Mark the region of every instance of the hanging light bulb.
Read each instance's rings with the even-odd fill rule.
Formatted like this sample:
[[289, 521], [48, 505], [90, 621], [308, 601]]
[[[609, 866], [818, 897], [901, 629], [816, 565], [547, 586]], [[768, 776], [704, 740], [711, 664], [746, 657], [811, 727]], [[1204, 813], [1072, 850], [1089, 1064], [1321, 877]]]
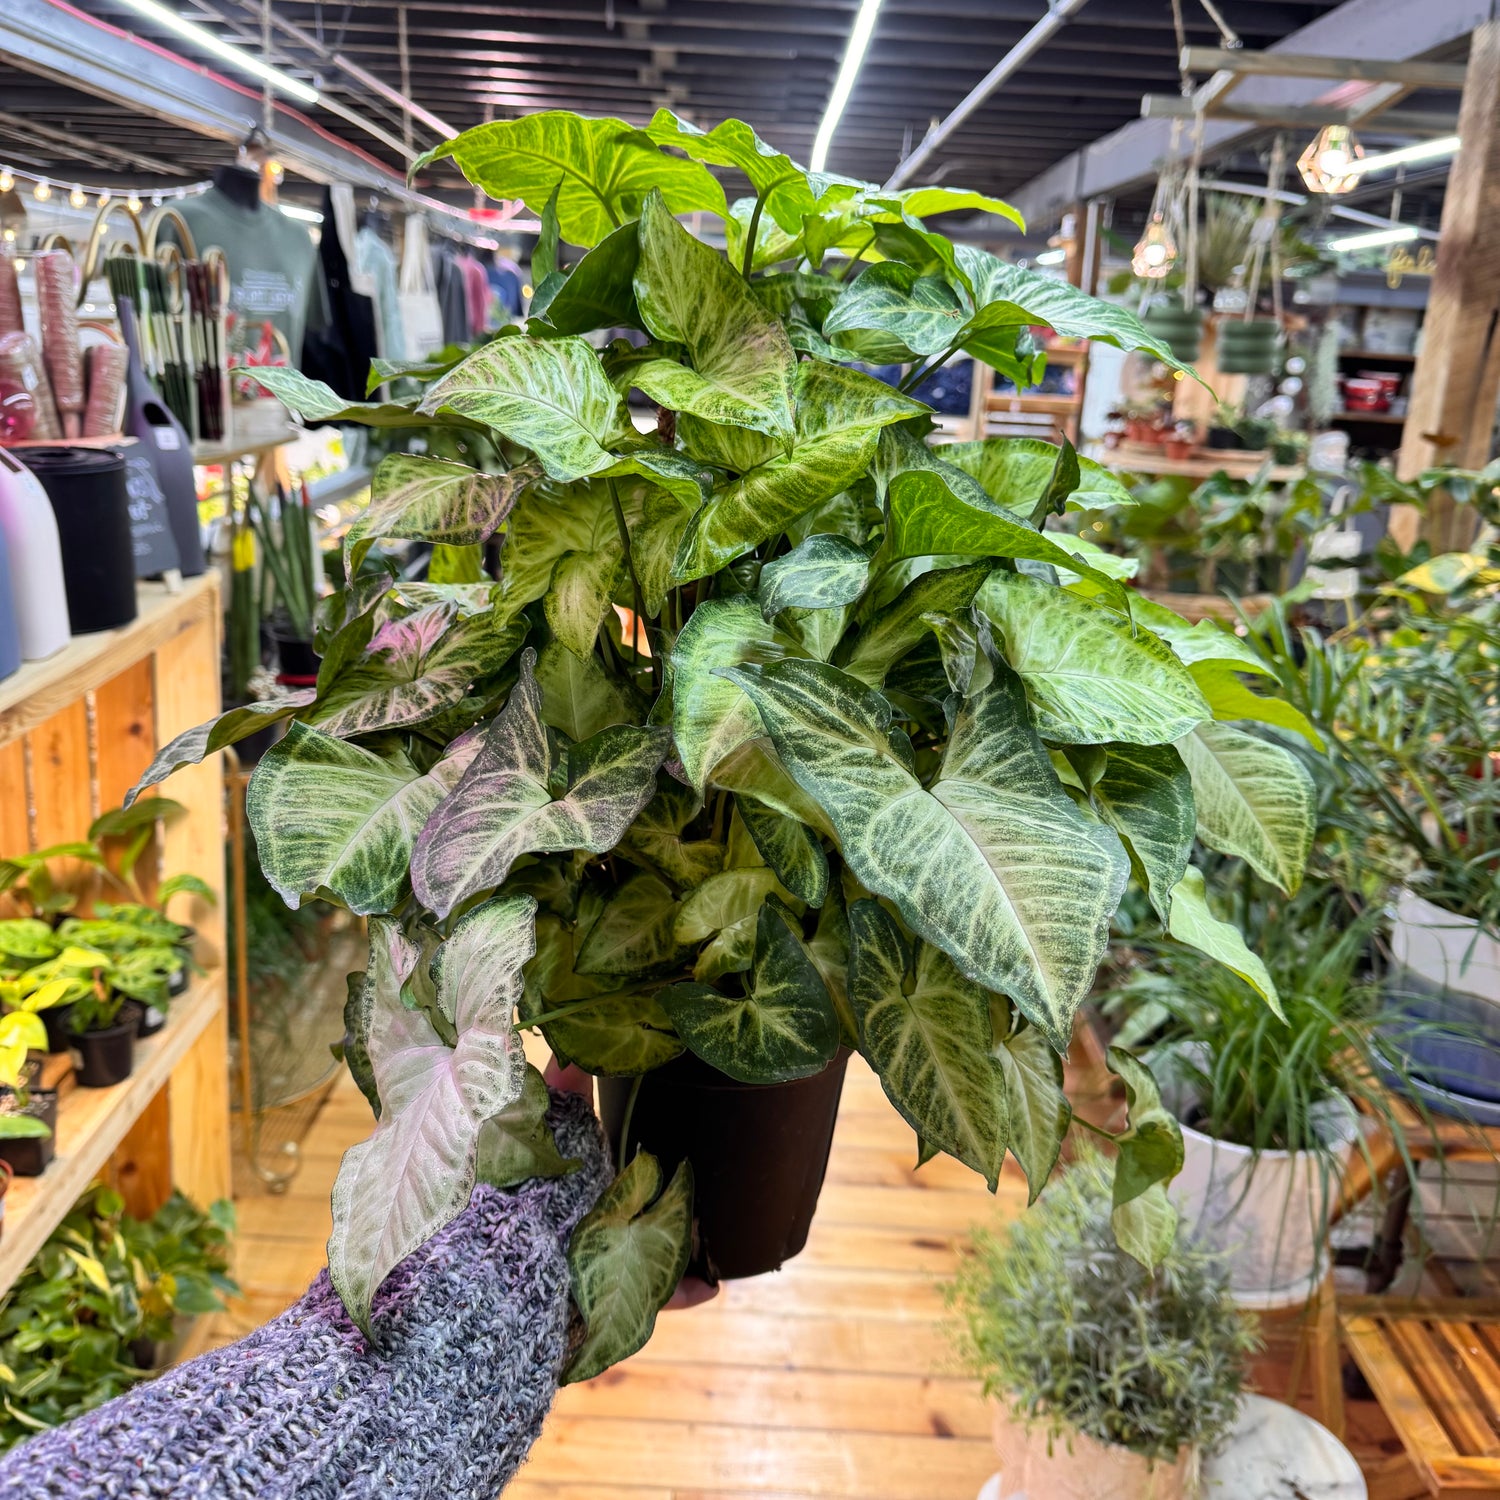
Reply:
[[6, 227], [3, 231], [3, 235], [0, 235], [7, 244], [13, 243], [16, 238], [16, 230], [11, 227]]
[[9, 167], [0, 169], [0, 194], [11, 192], [15, 186], [15, 179]]
[[1298, 159], [1298, 169], [1308, 189], [1315, 193], [1338, 194], [1349, 192], [1359, 181], [1361, 173], [1358, 163], [1365, 153], [1349, 125], [1330, 125], [1322, 128]]
[[1160, 215], [1154, 213], [1141, 239], [1134, 248], [1132, 256], [1132, 272], [1139, 277], [1155, 279], [1167, 276], [1175, 263], [1178, 251]]
[[105, 206], [111, 201], [112, 194], [107, 188], [99, 193], [98, 203], [101, 208]]
[[81, 185], [75, 184], [69, 195], [69, 204], [76, 209], [82, 209], [87, 205], [88, 199], [86, 192], [82, 189]]
[[35, 200], [40, 202], [49, 200], [51, 196], [51, 188], [46, 179], [39, 179], [34, 188], [33, 193]]
[[142, 202], [138, 194], [132, 191], [127, 201], [127, 208], [133, 213], [139, 213], [142, 208]]

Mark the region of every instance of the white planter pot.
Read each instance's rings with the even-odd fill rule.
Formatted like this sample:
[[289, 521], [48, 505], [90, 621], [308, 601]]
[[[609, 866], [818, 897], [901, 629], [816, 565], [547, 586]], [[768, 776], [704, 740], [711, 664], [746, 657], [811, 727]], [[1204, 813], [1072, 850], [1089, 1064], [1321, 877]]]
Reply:
[[1444, 910], [1408, 890], [1400, 891], [1392, 915], [1391, 944], [1395, 962], [1428, 987], [1486, 1002], [1500, 1008], [1500, 942], [1482, 931], [1475, 921]]
[[1353, 1123], [1345, 1118], [1332, 1128], [1332, 1154], [1270, 1150], [1259, 1151], [1215, 1139], [1184, 1125], [1185, 1162], [1167, 1190], [1193, 1240], [1226, 1255], [1233, 1298], [1242, 1307], [1258, 1310], [1297, 1306], [1307, 1301], [1326, 1272], [1328, 1216], [1337, 1191], [1341, 1165], [1355, 1137]]
[[1175, 1464], [1152, 1463], [1124, 1447], [1102, 1444], [1079, 1432], [1049, 1442], [1044, 1423], [1029, 1428], [1002, 1410], [995, 1415], [994, 1440], [1000, 1463], [996, 1500], [1187, 1500], [1196, 1493], [1196, 1454], [1184, 1449]]

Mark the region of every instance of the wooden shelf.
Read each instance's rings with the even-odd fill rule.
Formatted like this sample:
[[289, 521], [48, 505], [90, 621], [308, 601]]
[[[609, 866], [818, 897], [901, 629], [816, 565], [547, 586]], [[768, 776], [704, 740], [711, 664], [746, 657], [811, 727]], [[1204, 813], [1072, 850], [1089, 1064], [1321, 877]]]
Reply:
[[106, 1163], [200, 1037], [225, 1008], [223, 971], [210, 971], [173, 1002], [166, 1025], [156, 1035], [135, 1044], [135, 1069], [127, 1080], [106, 1090], [76, 1087], [61, 1098], [56, 1136], [57, 1155], [41, 1177], [15, 1178], [4, 1198], [3, 1232], [0, 1236], [0, 1295], [11, 1286]]
[[[1169, 459], [1159, 445], [1126, 445], [1100, 454], [1099, 461], [1114, 472], [1207, 479], [1222, 472], [1232, 479], [1250, 480], [1259, 474], [1266, 462], [1263, 456], [1246, 463], [1243, 452], [1232, 450], [1196, 453], [1185, 459]], [[1271, 483], [1286, 483], [1302, 478], [1307, 470], [1301, 465], [1273, 465], [1266, 472], [1265, 478]]]
[[0, 742], [4, 742], [37, 725], [84, 694], [99, 687], [132, 664], [200, 622], [218, 614], [218, 575], [212, 571], [188, 580], [173, 594], [161, 583], [143, 582], [137, 585], [138, 618], [120, 629], [75, 636], [64, 648], [45, 660], [26, 663], [15, 673], [0, 681]]
[[1331, 421], [1336, 422], [1343, 422], [1359, 424], [1402, 425], [1406, 422], [1406, 415], [1386, 412], [1340, 411], [1332, 414]]
[[1030, 394], [991, 392], [987, 399], [987, 408], [990, 413], [1026, 412], [1061, 415], [1073, 415], [1081, 405], [1081, 400], [1078, 396], [1049, 394]]
[[302, 435], [303, 429], [289, 424], [276, 432], [256, 440], [236, 441], [232, 438], [215, 442], [201, 442], [193, 444], [192, 453], [194, 466], [214, 466], [228, 463], [236, 459], [259, 456], [294, 441]]
[[1338, 354], [1339, 359], [1357, 359], [1373, 364], [1382, 361], [1405, 364], [1415, 363], [1417, 357], [1415, 353], [1400, 353], [1356, 349], [1352, 350], [1341, 350]]

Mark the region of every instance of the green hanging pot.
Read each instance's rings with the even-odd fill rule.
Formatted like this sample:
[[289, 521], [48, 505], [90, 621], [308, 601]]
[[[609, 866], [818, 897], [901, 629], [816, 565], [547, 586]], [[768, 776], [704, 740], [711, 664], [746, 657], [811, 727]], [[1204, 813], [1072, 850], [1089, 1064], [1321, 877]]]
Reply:
[[1281, 332], [1279, 323], [1273, 319], [1225, 321], [1218, 329], [1217, 361], [1219, 370], [1225, 373], [1264, 374], [1271, 373], [1275, 367]]
[[1168, 305], [1150, 309], [1143, 318], [1143, 324], [1151, 335], [1170, 348], [1175, 358], [1184, 363], [1190, 363], [1198, 357], [1201, 341], [1203, 318], [1202, 309]]

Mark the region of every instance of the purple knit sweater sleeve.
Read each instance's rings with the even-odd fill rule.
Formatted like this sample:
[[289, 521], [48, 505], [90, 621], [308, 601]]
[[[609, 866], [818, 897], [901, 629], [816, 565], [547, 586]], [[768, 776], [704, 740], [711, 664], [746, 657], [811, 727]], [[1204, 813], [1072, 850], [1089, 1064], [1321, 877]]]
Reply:
[[582, 1163], [569, 1177], [533, 1181], [509, 1192], [478, 1186], [468, 1209], [392, 1272], [375, 1298], [373, 1347], [350, 1322], [324, 1270], [298, 1304], [245, 1339], [180, 1366], [58, 1429], [39, 1434], [0, 1460], [0, 1498], [175, 1500], [494, 1500], [525, 1458], [550, 1407], [567, 1351], [570, 1308], [566, 1245], [572, 1228], [594, 1203], [610, 1177], [608, 1155], [598, 1124], [581, 1098], [555, 1094], [550, 1117], [561, 1153]]

